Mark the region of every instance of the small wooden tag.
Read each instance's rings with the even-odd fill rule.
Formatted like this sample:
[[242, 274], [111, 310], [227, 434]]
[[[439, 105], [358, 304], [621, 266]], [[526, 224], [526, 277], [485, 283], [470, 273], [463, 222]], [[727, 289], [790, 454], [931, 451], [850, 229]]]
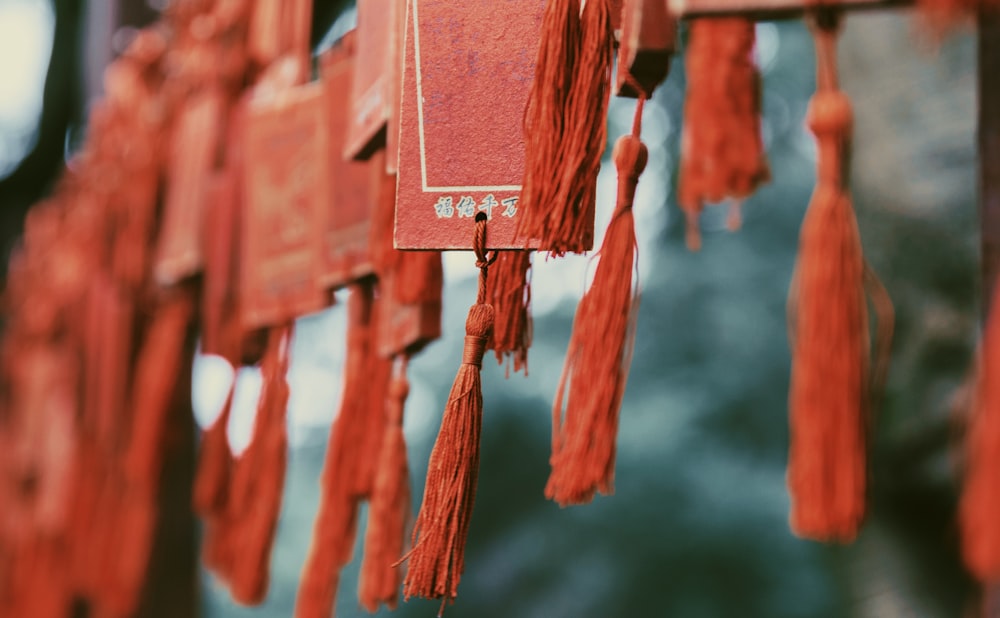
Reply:
[[544, 2], [537, 0], [470, 0], [459, 4], [446, 0], [409, 0], [408, 7], [400, 121], [398, 182], [395, 231], [395, 247], [402, 249], [471, 249], [475, 217], [482, 212], [491, 220], [489, 242], [490, 248], [524, 248], [526, 242], [515, 240], [519, 196], [524, 169], [523, 115], [533, 78]]
[[282, 0], [282, 27], [284, 38], [284, 48], [293, 55], [302, 59], [307, 66], [310, 64], [311, 52], [310, 46], [313, 14], [313, 0]]
[[392, 25], [389, 43], [389, 73], [387, 95], [390, 106], [386, 135], [386, 173], [393, 175], [397, 174], [398, 168], [399, 144], [399, 121], [401, 102], [403, 62], [403, 51], [406, 23], [406, 8], [402, 0], [392, 2], [391, 14], [385, 19]]
[[399, 0], [358, 0], [357, 7], [356, 67], [350, 89], [350, 118], [344, 150], [345, 156], [365, 160], [386, 143], [385, 129], [392, 105], [391, 94], [394, 90], [390, 83], [394, 73], [391, 39], [395, 34], [394, 13], [403, 10]]
[[239, 227], [238, 177], [235, 167], [229, 166], [212, 177], [209, 187], [209, 201], [205, 218], [206, 236], [204, 244], [205, 262], [203, 272], [201, 299], [201, 353], [222, 356], [235, 364], [239, 359], [239, 344], [241, 333], [238, 327], [238, 307], [236, 278], [238, 274], [236, 255], [238, 244], [236, 237]]
[[257, 69], [265, 69], [283, 55], [292, 56], [308, 66], [310, 56], [310, 41], [312, 17], [312, 0], [255, 0], [251, 4], [247, 43], [247, 50]]
[[170, 143], [168, 178], [162, 227], [159, 236], [154, 271], [157, 282], [162, 285], [171, 285], [198, 272], [202, 266], [202, 219], [204, 215], [209, 180], [213, 172], [220, 145], [220, 132], [224, 126], [225, 98], [221, 90], [216, 88], [193, 94], [186, 102], [176, 121]]
[[353, 30], [320, 57], [320, 72], [326, 95], [325, 105], [328, 116], [331, 202], [322, 205], [323, 211], [316, 220], [325, 220], [321, 284], [329, 288], [341, 287], [372, 273], [369, 245], [372, 210], [377, 196], [376, 173], [381, 175], [384, 164], [381, 154], [363, 162], [345, 158], [344, 146], [351, 124], [348, 113], [352, 80], [359, 72], [355, 70], [358, 38]]
[[402, 353], [415, 354], [428, 344], [441, 337], [441, 320], [442, 308], [440, 303], [427, 303], [403, 304], [396, 298], [394, 274], [380, 279], [378, 309], [381, 313], [378, 322], [379, 326], [376, 337], [376, 350], [379, 356], [386, 358]]
[[[201, 347], [204, 354], [216, 354], [225, 358], [234, 366], [241, 364], [241, 356], [247, 348], [243, 341], [253, 341], [265, 329], [244, 332], [240, 305], [243, 300], [240, 290], [242, 284], [243, 220], [247, 215], [244, 183], [246, 158], [246, 127], [251, 97], [251, 91], [241, 96], [231, 108], [226, 144], [225, 166], [210, 183], [210, 201], [205, 218], [204, 252], [205, 260], [202, 283]], [[242, 364], [255, 364], [251, 361]]]
[[316, 214], [323, 212], [330, 202], [329, 172], [328, 115], [322, 83], [316, 82], [286, 90], [265, 102], [251, 102], [246, 121], [244, 179], [246, 212], [242, 218], [241, 305], [243, 326], [247, 329], [282, 323], [324, 307], [326, 295], [317, 283], [322, 273], [319, 259], [325, 222], [317, 220]]
[[258, 67], [266, 67], [281, 55], [283, 43], [281, 29], [277, 26], [282, 23], [281, 14], [281, 0], [258, 0], [253, 3], [250, 15], [247, 38], [247, 52]]
[[677, 31], [677, 21], [669, 15], [664, 0], [624, 0], [621, 16], [622, 29], [618, 59], [618, 69], [616, 75], [616, 95], [636, 98], [640, 94], [633, 85], [627, 82], [627, 76], [631, 76], [648, 96], [666, 78], [669, 71], [671, 56], [675, 50]]

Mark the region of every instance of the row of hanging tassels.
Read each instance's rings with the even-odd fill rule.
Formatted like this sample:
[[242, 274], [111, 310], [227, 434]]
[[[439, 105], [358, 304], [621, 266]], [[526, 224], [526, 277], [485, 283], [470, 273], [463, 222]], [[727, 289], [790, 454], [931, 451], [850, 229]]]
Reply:
[[[284, 482], [291, 320], [246, 333], [240, 326], [239, 276], [242, 144], [241, 95], [252, 83], [267, 84], [282, 53], [307, 47], [308, 5], [205, 0], [172, 3], [163, 26], [143, 31], [106, 74], [107, 97], [92, 113], [87, 141], [48, 200], [30, 212], [21, 248], [11, 262], [5, 301], [0, 424], [0, 615], [63, 616], [79, 598], [100, 614], [130, 616], [138, 607], [157, 521], [157, 499], [173, 416], [190, 413], [187, 391], [196, 332], [200, 332], [203, 352], [224, 356], [234, 367], [259, 364], [263, 381], [251, 444], [237, 457], [225, 439], [233, 392], [201, 442], [192, 504], [205, 523], [203, 561], [242, 604], [263, 601]], [[376, 343], [395, 306], [422, 307], [440, 322], [441, 267], [438, 253], [400, 253], [391, 247], [394, 179], [386, 174], [378, 180], [369, 247], [375, 275], [350, 285], [344, 392], [327, 451], [313, 541], [300, 583], [296, 616], [331, 616], [341, 569], [352, 560], [361, 502], [370, 503], [358, 595], [366, 610], [395, 605], [404, 573], [403, 594], [452, 601], [457, 595], [476, 487], [483, 402], [479, 372], [487, 348], [525, 372], [531, 335], [529, 251], [488, 252], [488, 222], [478, 220], [470, 234], [481, 274], [476, 302], [470, 310], [463, 358], [430, 460], [421, 507], [407, 544], [411, 508], [402, 415], [407, 394], [406, 363], [431, 337], [385, 354]], [[867, 440], [874, 397], [884, 379], [893, 318], [887, 295], [865, 262], [847, 185], [852, 107], [836, 81], [837, 14], [826, 10], [816, 14], [817, 88], [806, 119], [818, 142], [817, 186], [803, 224], [790, 308], [792, 346], [790, 488], [793, 530], [810, 539], [847, 542], [855, 538], [865, 514]], [[611, 155], [619, 175], [617, 198], [591, 284], [580, 302], [553, 408], [552, 471], [544, 494], [561, 505], [581, 504], [613, 491], [617, 425], [631, 357], [638, 299], [633, 197], [648, 156], [640, 137], [643, 103], [651, 93], [640, 91], [632, 131], [618, 140]], [[525, 114], [526, 163], [519, 232], [559, 255], [591, 245], [584, 230], [596, 207], [596, 177], [603, 155], [614, 43], [611, 0], [552, 0], [546, 5], [534, 84]], [[737, 205], [770, 176], [760, 135], [760, 79], [753, 62], [754, 24], [746, 18], [692, 19], [686, 58], [688, 84], [678, 200], [688, 217], [688, 245], [700, 246], [697, 219], [703, 204], [728, 199]], [[969, 442], [967, 481], [960, 511], [966, 562], [984, 582], [1000, 578], [1000, 526], [992, 516], [1000, 491], [1000, 408], [990, 383], [1000, 316], [991, 316]], [[212, 203], [205, 217], [216, 236], [204, 243], [201, 276], [164, 287], [155, 278], [155, 251], [169, 228], [161, 202], [213, 170]], [[224, 127], [212, 141], [185, 127], [184, 110], [206, 91], [213, 92]], [[191, 151], [207, 151], [208, 168], [192, 170]], [[974, 8], [932, 6], [952, 19]], [[871, 337], [866, 292], [876, 313], [877, 336]], [[205, 71], [204, 57], [225, 59]]]

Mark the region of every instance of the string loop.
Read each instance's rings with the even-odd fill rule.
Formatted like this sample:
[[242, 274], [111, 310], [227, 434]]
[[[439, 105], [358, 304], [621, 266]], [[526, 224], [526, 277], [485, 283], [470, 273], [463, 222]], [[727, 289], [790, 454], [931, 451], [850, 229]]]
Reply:
[[473, 241], [473, 248], [476, 258], [476, 267], [480, 269], [479, 285], [477, 296], [477, 304], [485, 304], [486, 300], [486, 281], [488, 269], [496, 260], [499, 254], [496, 250], [489, 252], [487, 248], [487, 218], [484, 216], [477, 218]]

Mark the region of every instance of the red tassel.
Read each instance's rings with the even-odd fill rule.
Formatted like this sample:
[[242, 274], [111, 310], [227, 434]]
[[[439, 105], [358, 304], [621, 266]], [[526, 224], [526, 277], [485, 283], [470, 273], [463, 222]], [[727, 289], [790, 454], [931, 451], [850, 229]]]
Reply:
[[97, 595], [99, 587], [93, 565], [100, 560], [104, 550], [102, 541], [105, 535], [101, 533], [102, 483], [104, 479], [101, 468], [102, 457], [95, 444], [90, 439], [82, 439], [74, 462], [76, 474], [73, 485], [75, 489], [72, 504], [73, 517], [70, 521], [67, 536], [78, 541], [69, 548], [71, 577], [80, 595], [91, 599]]
[[248, 605], [259, 604], [265, 599], [269, 582], [270, 553], [280, 512], [287, 457], [286, 411], [289, 391], [286, 379], [289, 360], [289, 349], [293, 326], [289, 324], [271, 329], [261, 366], [263, 385], [257, 409], [252, 441], [247, 449], [236, 461], [234, 472], [229, 516], [235, 525], [228, 532], [229, 567], [231, 592], [237, 602]]
[[41, 537], [29, 541], [23, 540], [13, 548], [10, 573], [0, 571], [0, 582], [9, 577], [9, 590], [0, 589], [0, 616], [29, 616], [33, 618], [62, 618], [72, 613], [74, 591], [64, 579], [63, 558], [63, 544], [57, 539]]
[[523, 370], [527, 376], [527, 354], [532, 338], [532, 324], [530, 312], [530, 303], [531, 291], [529, 272], [531, 265], [531, 251], [505, 251], [500, 253], [496, 264], [491, 268], [492, 272], [487, 288], [487, 301], [495, 307], [496, 319], [493, 339], [490, 345], [496, 355], [498, 362], [502, 364], [506, 357], [508, 376], [511, 363], [515, 372]]
[[494, 308], [485, 302], [487, 270], [491, 260], [486, 257], [486, 219], [476, 222], [475, 248], [478, 266], [481, 270], [477, 303], [470, 308], [466, 324], [466, 336], [462, 362], [450, 392], [439, 433], [430, 457], [422, 504], [412, 535], [413, 548], [402, 560], [409, 560], [409, 568], [404, 583], [405, 599], [415, 596], [442, 600], [442, 611], [446, 603], [454, 600], [464, 567], [464, 553], [475, 496], [479, 463], [479, 445], [483, 407], [480, 370], [484, 353], [494, 327]]
[[102, 572], [100, 595], [110, 614], [129, 615], [135, 612], [148, 570], [157, 519], [157, 503], [166, 445], [165, 438], [170, 416], [175, 413], [183, 395], [193, 356], [193, 341], [189, 335], [195, 308], [194, 298], [187, 290], [182, 290], [159, 305], [142, 347], [137, 364], [131, 404], [135, 420], [125, 454], [123, 475], [112, 467], [104, 481], [104, 493], [101, 508], [107, 509], [97, 524], [105, 527], [104, 550], [105, 564], [99, 565]]
[[847, 188], [846, 165], [852, 120], [850, 101], [838, 88], [836, 78], [835, 24], [822, 23], [815, 32], [818, 64], [818, 89], [810, 104], [807, 120], [819, 143], [818, 183], [802, 225], [796, 277], [797, 309], [794, 318], [793, 353], [790, 402], [791, 427], [788, 483], [792, 498], [791, 526], [797, 535], [820, 540], [850, 541], [855, 537], [865, 513], [866, 469], [868, 323], [864, 289], [864, 266], [860, 237]]
[[753, 192], [758, 185], [769, 180], [770, 174], [763, 148], [760, 130], [760, 77], [752, 58], [755, 39], [754, 20], [733, 17], [693, 19], [690, 25], [688, 46], [685, 54], [687, 79], [678, 197], [680, 204], [687, 216], [687, 244], [693, 250], [700, 248], [699, 216], [704, 203], [734, 198], [730, 228], [739, 227], [739, 202]]
[[982, 348], [976, 388], [969, 424], [966, 431], [966, 464], [962, 494], [959, 507], [963, 559], [968, 568], [981, 582], [990, 583], [1000, 580], [1000, 522], [996, 519], [1000, 504], [1000, 392], [1000, 382], [997, 378], [1000, 367], [1000, 284], [994, 290]]
[[229, 505], [235, 465], [235, 458], [228, 441], [227, 432], [235, 392], [236, 378], [235, 373], [224, 406], [216, 422], [202, 434], [194, 483], [192, 503], [194, 511], [200, 515], [204, 523], [204, 531], [201, 554], [204, 565], [222, 579], [228, 581], [230, 566], [227, 561], [227, 530], [230, 526]]
[[101, 613], [122, 616], [134, 615], [138, 608], [144, 583], [148, 574], [158, 518], [156, 494], [150, 494], [142, 488], [130, 488], [126, 490], [119, 489], [113, 500], [110, 515], [105, 524], [108, 528], [105, 564], [99, 565], [104, 570], [103, 583], [100, 599]]
[[618, 172], [618, 192], [616, 208], [606, 233], [593, 283], [579, 304], [563, 372], [553, 408], [552, 470], [545, 490], [546, 496], [564, 506], [589, 502], [597, 490], [606, 495], [613, 491], [615, 448], [619, 412], [627, 378], [634, 339], [634, 304], [637, 292], [632, 286], [635, 267], [636, 243], [632, 206], [638, 179], [647, 164], [648, 153], [639, 136], [644, 97], [640, 97], [636, 110], [633, 133], [619, 138], [612, 155]]
[[370, 400], [373, 391], [384, 397], [384, 389], [370, 389], [366, 381], [371, 364], [372, 327], [374, 288], [369, 282], [352, 286], [348, 304], [347, 356], [344, 374], [342, 399], [338, 415], [332, 426], [321, 481], [321, 499], [309, 555], [304, 567], [296, 602], [295, 615], [299, 618], [325, 618], [332, 615], [338, 587], [340, 571], [352, 558], [357, 523], [358, 505], [367, 488], [366, 483], [359, 483], [361, 463], [370, 453], [366, 444], [367, 422], [371, 415]]
[[208, 521], [215, 516], [225, 512], [226, 505], [226, 495], [228, 491], [233, 462], [233, 454], [229, 445], [227, 431], [235, 388], [235, 375], [233, 382], [230, 386], [227, 398], [218, 419], [202, 434], [194, 483], [192, 504], [195, 511]]
[[194, 300], [187, 292], [180, 292], [159, 306], [142, 347], [137, 364], [134, 384], [131, 395], [131, 405], [136, 414], [125, 458], [125, 468], [130, 482], [155, 496], [159, 481], [163, 456], [163, 436], [166, 428], [172, 400], [185, 359], [187, 335], [194, 313]]
[[204, 566], [212, 572], [222, 581], [228, 581], [231, 568], [231, 564], [229, 548], [229, 540], [232, 535], [228, 529], [228, 517], [222, 515], [206, 519], [204, 539], [202, 543], [201, 558]]
[[386, 424], [378, 460], [377, 474], [370, 503], [364, 553], [359, 582], [359, 598], [363, 607], [374, 614], [381, 603], [395, 610], [403, 570], [393, 566], [404, 550], [406, 528], [410, 518], [410, 492], [406, 445], [402, 426], [405, 403], [409, 390], [407, 378], [407, 357], [402, 355], [397, 374], [390, 384], [386, 409]]
[[606, 122], [614, 37], [609, 0], [589, 0], [581, 6], [580, 0], [549, 0], [544, 13], [535, 77], [526, 108], [524, 126], [526, 146], [525, 169], [519, 211], [518, 235], [527, 240], [536, 239], [555, 255], [588, 250], [593, 243], [592, 224], [594, 212], [596, 179], [606, 142]]
[[386, 426], [386, 395], [389, 391], [393, 364], [392, 358], [384, 358], [375, 353], [375, 337], [380, 327], [378, 323], [380, 311], [376, 310], [372, 313], [374, 319], [368, 342], [368, 368], [364, 383], [366, 390], [362, 432], [357, 447], [356, 466], [354, 478], [353, 492], [355, 496], [367, 498], [371, 496], [375, 483], [379, 453], [381, 449]]
[[97, 272], [88, 291], [86, 311], [88, 324], [84, 337], [84, 352], [86, 359], [83, 369], [85, 383], [86, 411], [82, 414], [88, 421], [88, 429], [96, 432], [96, 440], [111, 452], [119, 447], [128, 417], [124, 414], [133, 352], [133, 311], [115, 283], [111, 281], [103, 273]]

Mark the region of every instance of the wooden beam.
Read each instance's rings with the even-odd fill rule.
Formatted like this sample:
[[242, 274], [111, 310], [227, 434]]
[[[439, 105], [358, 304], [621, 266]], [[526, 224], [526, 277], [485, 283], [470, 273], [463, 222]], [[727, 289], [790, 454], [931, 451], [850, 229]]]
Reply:
[[910, 0], [825, 0], [821, 2], [805, 0], [665, 0], [671, 14], [683, 18], [734, 15], [764, 20], [800, 17], [806, 10], [822, 7], [837, 7], [844, 10], [873, 9], [897, 7], [911, 4]]

